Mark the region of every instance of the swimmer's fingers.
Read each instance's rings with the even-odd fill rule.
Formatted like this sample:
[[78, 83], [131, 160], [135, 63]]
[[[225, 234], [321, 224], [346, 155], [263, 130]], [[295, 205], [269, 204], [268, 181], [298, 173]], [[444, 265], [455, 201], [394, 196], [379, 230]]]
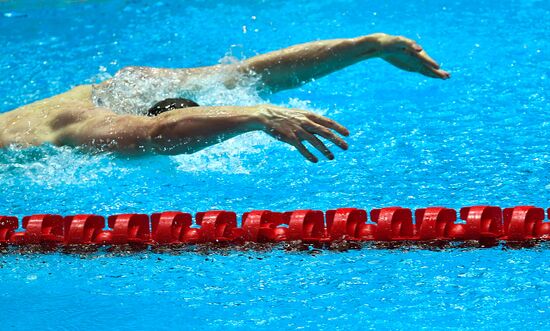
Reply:
[[419, 68], [418, 72], [426, 76], [434, 78], [446, 79], [450, 78], [450, 74], [444, 70], [427, 65], [424, 64], [424, 65]]
[[448, 79], [450, 78], [450, 74], [444, 70], [426, 67], [421, 71], [421, 74], [431, 77], [435, 78]]
[[295, 147], [302, 156], [312, 163], [318, 163], [318, 158], [309, 151], [301, 142], [305, 138], [301, 138], [305, 135], [301, 134], [304, 131], [303, 128], [297, 127], [291, 130], [277, 131], [268, 131], [268, 133], [277, 139], [290, 145]]
[[437, 74], [437, 73], [436, 69], [431, 68], [427, 67], [422, 67], [419, 71], [419, 73], [428, 77], [437, 78], [444, 78]]
[[318, 161], [317, 157], [312, 154], [303, 144], [301, 141], [297, 140], [291, 142], [288, 142], [292, 145], [309, 161], [313, 163], [317, 163]]
[[420, 51], [415, 50], [411, 50], [411, 53], [422, 61], [425, 65], [438, 69], [440, 68], [439, 64], [432, 58], [427, 54], [428, 53], [421, 48], [420, 47]]
[[436, 78], [446, 79], [450, 78], [450, 74], [442, 69], [441, 71], [439, 64], [414, 40], [402, 36], [398, 36], [393, 38], [393, 43], [386, 51], [382, 58], [403, 70], [417, 72], [429, 77]]
[[334, 159], [334, 156], [332, 152], [328, 149], [324, 143], [315, 136], [307, 131], [303, 131], [299, 134], [301, 138], [308, 141], [311, 145], [321, 152], [327, 159], [332, 160]]
[[401, 69], [406, 71], [417, 72], [428, 77], [446, 79], [450, 78], [450, 74], [444, 70], [438, 69], [432, 66], [428, 63], [423, 61], [414, 55], [406, 56], [397, 54], [387, 55], [383, 59], [395, 66]]
[[423, 62], [424, 66], [423, 71], [420, 72], [427, 76], [437, 78], [446, 79], [450, 78], [450, 74], [442, 69], [441, 71], [439, 64], [434, 60], [424, 51], [421, 51], [415, 54]]
[[314, 122], [305, 123], [301, 126], [310, 133], [316, 134], [332, 142], [339, 147], [344, 150], [348, 150], [348, 144], [341, 138], [335, 134], [328, 128], [318, 124]]
[[349, 130], [342, 125], [335, 121], [323, 116], [313, 113], [307, 113], [306, 117], [312, 121], [318, 124], [323, 126], [334, 130], [344, 136], [349, 136]]

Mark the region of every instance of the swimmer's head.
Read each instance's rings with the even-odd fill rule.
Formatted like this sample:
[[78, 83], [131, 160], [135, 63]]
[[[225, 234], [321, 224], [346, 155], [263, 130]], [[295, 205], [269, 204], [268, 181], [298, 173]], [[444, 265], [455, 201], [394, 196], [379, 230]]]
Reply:
[[147, 113], [147, 116], [156, 116], [162, 113], [176, 109], [194, 107], [199, 107], [199, 104], [191, 100], [183, 98], [169, 98], [171, 99], [166, 99], [157, 103], [150, 108]]

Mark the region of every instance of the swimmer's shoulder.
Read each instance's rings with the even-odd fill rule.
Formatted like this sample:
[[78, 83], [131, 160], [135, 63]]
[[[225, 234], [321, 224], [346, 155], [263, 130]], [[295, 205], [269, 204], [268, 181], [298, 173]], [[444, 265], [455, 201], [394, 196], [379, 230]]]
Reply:
[[91, 98], [92, 85], [80, 85], [72, 88], [68, 91], [51, 97], [36, 101], [1, 114], [0, 121], [4, 122], [12, 117], [19, 119], [24, 118], [28, 119], [36, 117], [46, 118], [43, 116], [47, 116], [71, 110], [88, 110], [95, 108]]
[[58, 96], [66, 100], [91, 100], [92, 91], [93, 89], [93, 85], [89, 84], [85, 84], [87, 85], [78, 85], [74, 87], [68, 91], [59, 95]]
[[44, 109], [53, 108], [52, 110], [57, 109], [84, 108], [88, 109], [94, 107], [92, 100], [92, 95], [93, 85], [78, 85], [65, 92], [37, 102], [33, 104], [36, 107]]

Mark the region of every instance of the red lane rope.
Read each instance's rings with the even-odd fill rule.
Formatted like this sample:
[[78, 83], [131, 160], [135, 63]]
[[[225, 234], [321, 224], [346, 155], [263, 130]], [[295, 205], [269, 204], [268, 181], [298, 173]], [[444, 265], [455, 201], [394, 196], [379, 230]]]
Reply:
[[104, 216], [87, 214], [68, 216], [45, 214], [26, 216], [22, 219], [23, 231], [19, 231], [18, 217], [0, 215], [0, 244], [17, 245], [40, 244], [75, 245], [122, 245], [127, 244], [162, 245], [213, 243], [226, 243], [238, 245], [248, 242], [269, 243], [296, 241], [313, 244], [329, 243], [340, 240], [357, 241], [383, 241], [387, 242], [410, 241], [470, 241], [499, 240], [513, 242], [533, 240], [550, 240], [550, 222], [545, 221], [545, 210], [534, 206], [520, 206], [504, 209], [494, 206], [473, 206], [460, 208], [458, 222], [456, 210], [442, 207], [431, 207], [414, 210], [414, 220], [411, 208], [391, 207], [371, 210], [369, 222], [366, 209], [342, 208], [324, 212], [317, 210], [299, 210], [288, 212], [274, 212], [266, 210], [256, 210], [242, 214], [241, 228], [237, 222], [237, 215], [230, 211], [216, 211], [200, 212], [195, 215], [195, 224], [191, 214], [174, 211], [151, 214], [123, 214], [108, 216], [106, 225]]

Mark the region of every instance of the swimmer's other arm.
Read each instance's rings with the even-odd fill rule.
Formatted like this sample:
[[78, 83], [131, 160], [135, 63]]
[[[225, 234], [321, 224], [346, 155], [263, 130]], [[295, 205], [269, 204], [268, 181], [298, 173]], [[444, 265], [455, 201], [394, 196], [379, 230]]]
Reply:
[[317, 136], [327, 139], [344, 150], [349, 146], [335, 132], [345, 136], [349, 135], [348, 130], [337, 122], [311, 112], [268, 105], [246, 107], [195, 107], [180, 111], [175, 110], [153, 117], [112, 114], [92, 117], [84, 121], [67, 126], [58, 132], [54, 141], [56, 145], [82, 146], [105, 151], [115, 151], [127, 154], [155, 153], [172, 155], [186, 153], [193, 153], [202, 149], [246, 132], [261, 130], [277, 139], [293, 146], [309, 161], [314, 162], [319, 160], [304, 146], [303, 141], [307, 141], [329, 159], [333, 159], [334, 155]]
[[264, 88], [273, 92], [297, 87], [314, 79], [319, 78], [358, 62], [372, 58], [378, 57], [403, 70], [419, 73], [428, 77], [446, 79], [450, 77], [449, 73], [440, 69], [438, 64], [413, 40], [400, 36], [394, 36], [383, 33], [378, 33], [355, 38], [345, 39], [323, 40], [296, 45], [280, 50], [256, 56], [244, 61], [240, 68], [240, 72], [260, 74]]

